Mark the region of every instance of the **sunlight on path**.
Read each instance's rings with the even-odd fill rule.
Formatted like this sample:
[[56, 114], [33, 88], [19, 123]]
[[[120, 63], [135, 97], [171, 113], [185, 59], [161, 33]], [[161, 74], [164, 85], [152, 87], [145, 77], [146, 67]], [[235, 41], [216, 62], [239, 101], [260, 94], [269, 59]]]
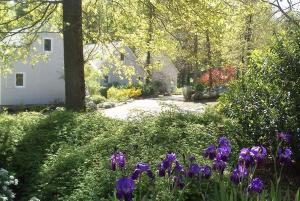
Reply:
[[171, 97], [167, 97], [151, 99], [135, 100], [134, 101], [127, 104], [108, 109], [102, 110], [105, 116], [112, 118], [119, 119], [124, 119], [124, 120], [137, 115], [141, 113], [145, 113], [158, 114], [163, 110], [168, 108], [169, 107], [175, 107], [183, 111], [200, 113], [203, 112], [205, 107], [210, 104], [214, 104], [215, 102], [202, 103], [184, 102], [182, 96], [173, 96]]

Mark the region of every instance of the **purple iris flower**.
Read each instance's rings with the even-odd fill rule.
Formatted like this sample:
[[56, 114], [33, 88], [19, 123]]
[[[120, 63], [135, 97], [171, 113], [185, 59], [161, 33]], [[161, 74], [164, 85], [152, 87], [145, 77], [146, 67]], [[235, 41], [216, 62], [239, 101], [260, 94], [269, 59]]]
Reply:
[[248, 171], [246, 167], [242, 165], [238, 165], [232, 172], [230, 178], [233, 183], [238, 184], [245, 178], [248, 176]]
[[176, 159], [176, 154], [174, 153], [169, 153], [167, 154], [166, 155], [166, 161], [167, 161], [171, 163], [175, 161]]
[[201, 167], [197, 164], [190, 164], [187, 174], [188, 176], [192, 178], [194, 176], [199, 174], [201, 170]]
[[182, 165], [177, 161], [175, 161], [175, 164], [174, 171], [179, 174], [182, 173], [184, 173], [184, 169], [183, 165]]
[[164, 177], [166, 173], [166, 170], [163, 164], [164, 163], [160, 163], [159, 165], [158, 163], [157, 170], [158, 168], [158, 173], [159, 177]]
[[124, 168], [126, 163], [126, 159], [124, 154], [121, 152], [118, 152], [114, 153], [111, 157], [111, 166], [113, 171], [117, 171], [116, 170], [117, 167], [122, 168]]
[[216, 157], [217, 151], [217, 149], [215, 145], [209, 145], [204, 151], [204, 157], [209, 158], [211, 160], [212, 160]]
[[212, 170], [210, 166], [206, 165], [204, 167], [203, 165], [200, 169], [200, 174], [201, 174], [203, 178], [209, 179], [210, 178], [212, 174]]
[[254, 178], [250, 183], [248, 186], [248, 189], [247, 187], [248, 192], [252, 192], [261, 193], [263, 189], [264, 184], [263, 184], [262, 180], [258, 178]]
[[220, 159], [216, 159], [213, 161], [213, 165], [212, 169], [220, 173], [221, 174], [223, 174], [224, 171], [227, 165], [228, 164], [224, 161]]
[[285, 142], [290, 144], [292, 140], [292, 136], [289, 134], [285, 132], [278, 132], [277, 135], [277, 139], [280, 141]]
[[267, 155], [267, 151], [266, 148], [265, 148], [262, 146], [255, 146], [251, 148], [250, 153], [250, 154], [253, 158], [256, 164], [261, 164], [263, 162]]
[[136, 167], [131, 177], [131, 179], [135, 180], [138, 179], [143, 172], [146, 172], [149, 178], [150, 177], [152, 179], [154, 179], [154, 175], [150, 168], [150, 165], [145, 163], [138, 163], [136, 166]]
[[248, 148], [242, 148], [239, 155], [239, 163], [245, 165], [247, 167], [248, 167], [254, 164], [255, 160], [254, 162], [254, 159], [251, 154], [251, 150]]
[[283, 165], [287, 165], [291, 164], [292, 160], [292, 154], [293, 154], [291, 150], [292, 149], [287, 148], [285, 149], [279, 148], [278, 152], [278, 156], [280, 164]]
[[216, 158], [220, 159], [224, 161], [227, 161], [231, 152], [231, 147], [221, 147], [217, 149], [217, 153]]
[[219, 147], [231, 147], [230, 141], [225, 137], [221, 137], [219, 140]]
[[125, 177], [120, 179], [119, 179], [116, 184], [116, 188], [117, 192], [116, 195], [119, 200], [125, 199], [123, 200], [127, 201], [131, 201], [133, 197], [133, 193], [135, 186], [134, 180], [133, 180], [130, 178]]
[[185, 185], [183, 180], [183, 176], [181, 175], [179, 176], [175, 176], [173, 179], [173, 184], [174, 188], [176, 188], [183, 189]]

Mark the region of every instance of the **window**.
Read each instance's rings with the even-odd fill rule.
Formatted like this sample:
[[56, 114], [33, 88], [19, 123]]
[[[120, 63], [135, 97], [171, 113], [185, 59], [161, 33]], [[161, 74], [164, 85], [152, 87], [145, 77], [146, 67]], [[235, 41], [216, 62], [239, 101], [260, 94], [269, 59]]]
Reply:
[[16, 73], [15, 82], [17, 88], [21, 88], [25, 86], [24, 83], [24, 73]]
[[125, 56], [122, 52], [120, 55], [120, 60], [123, 61], [125, 60]]
[[104, 83], [107, 84], [109, 80], [109, 78], [106, 74], [106, 76], [104, 76]]
[[44, 51], [49, 52], [53, 51], [52, 50], [52, 40], [50, 39], [44, 39]]

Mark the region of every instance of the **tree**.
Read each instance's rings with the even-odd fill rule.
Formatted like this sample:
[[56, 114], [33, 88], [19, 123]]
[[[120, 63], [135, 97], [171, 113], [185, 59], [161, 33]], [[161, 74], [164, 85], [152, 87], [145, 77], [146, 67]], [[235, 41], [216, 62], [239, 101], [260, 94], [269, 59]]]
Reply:
[[[85, 94], [84, 71], [83, 46], [82, 23], [82, 4], [81, 0], [69, 0], [57, 1], [53, 0], [49, 1], [39, 0], [28, 0], [24, 1], [15, 1], [14, 3], [9, 1], [1, 2], [1, 7], [0, 11], [1, 19], [0, 26], [1, 34], [0, 32], [1, 47], [7, 51], [5, 51], [0, 53], [2, 57], [2, 62], [4, 66], [12, 65], [12, 61], [27, 58], [30, 46], [34, 40], [36, 40], [38, 33], [45, 32], [52, 32], [46, 29], [53, 23], [59, 25], [63, 24], [64, 46], [65, 82], [65, 86], [66, 108], [72, 110], [80, 111], [85, 109]], [[20, 44], [16, 46], [9, 44], [5, 44], [4, 40], [18, 34], [22, 35]], [[63, 9], [63, 18], [61, 18], [61, 13], [58, 5], [62, 3]]]
[[81, 0], [63, 0], [63, 18], [64, 52], [64, 62], [65, 82], [66, 104], [66, 108], [72, 110], [85, 110], [85, 93], [84, 70], [83, 43], [82, 26], [82, 4]]

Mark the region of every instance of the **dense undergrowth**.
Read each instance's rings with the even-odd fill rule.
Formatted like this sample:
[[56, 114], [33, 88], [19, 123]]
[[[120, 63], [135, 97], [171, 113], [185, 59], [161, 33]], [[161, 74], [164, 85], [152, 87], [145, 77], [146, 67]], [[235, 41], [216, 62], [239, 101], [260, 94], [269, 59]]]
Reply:
[[16, 194], [17, 200], [28, 200], [34, 196], [44, 201], [51, 200], [110, 200], [113, 195], [115, 178], [110, 169], [110, 154], [117, 150], [122, 150], [128, 157], [128, 165], [133, 167], [138, 161], [158, 163], [167, 151], [174, 151], [184, 157], [184, 155], [193, 155], [199, 158], [206, 146], [217, 139], [220, 135], [229, 137], [233, 145], [233, 155], [237, 155], [239, 147], [251, 142], [240, 138], [235, 134], [239, 133], [238, 128], [233, 121], [226, 119], [221, 115], [211, 110], [202, 115], [186, 114], [173, 111], [165, 112], [157, 117], [141, 117], [129, 122], [125, 122], [106, 118], [98, 113], [74, 113], [58, 110], [49, 114], [31, 113], [26, 112], [15, 115], [0, 114], [0, 138], [1, 166], [14, 173], [20, 184], [14, 190]]

